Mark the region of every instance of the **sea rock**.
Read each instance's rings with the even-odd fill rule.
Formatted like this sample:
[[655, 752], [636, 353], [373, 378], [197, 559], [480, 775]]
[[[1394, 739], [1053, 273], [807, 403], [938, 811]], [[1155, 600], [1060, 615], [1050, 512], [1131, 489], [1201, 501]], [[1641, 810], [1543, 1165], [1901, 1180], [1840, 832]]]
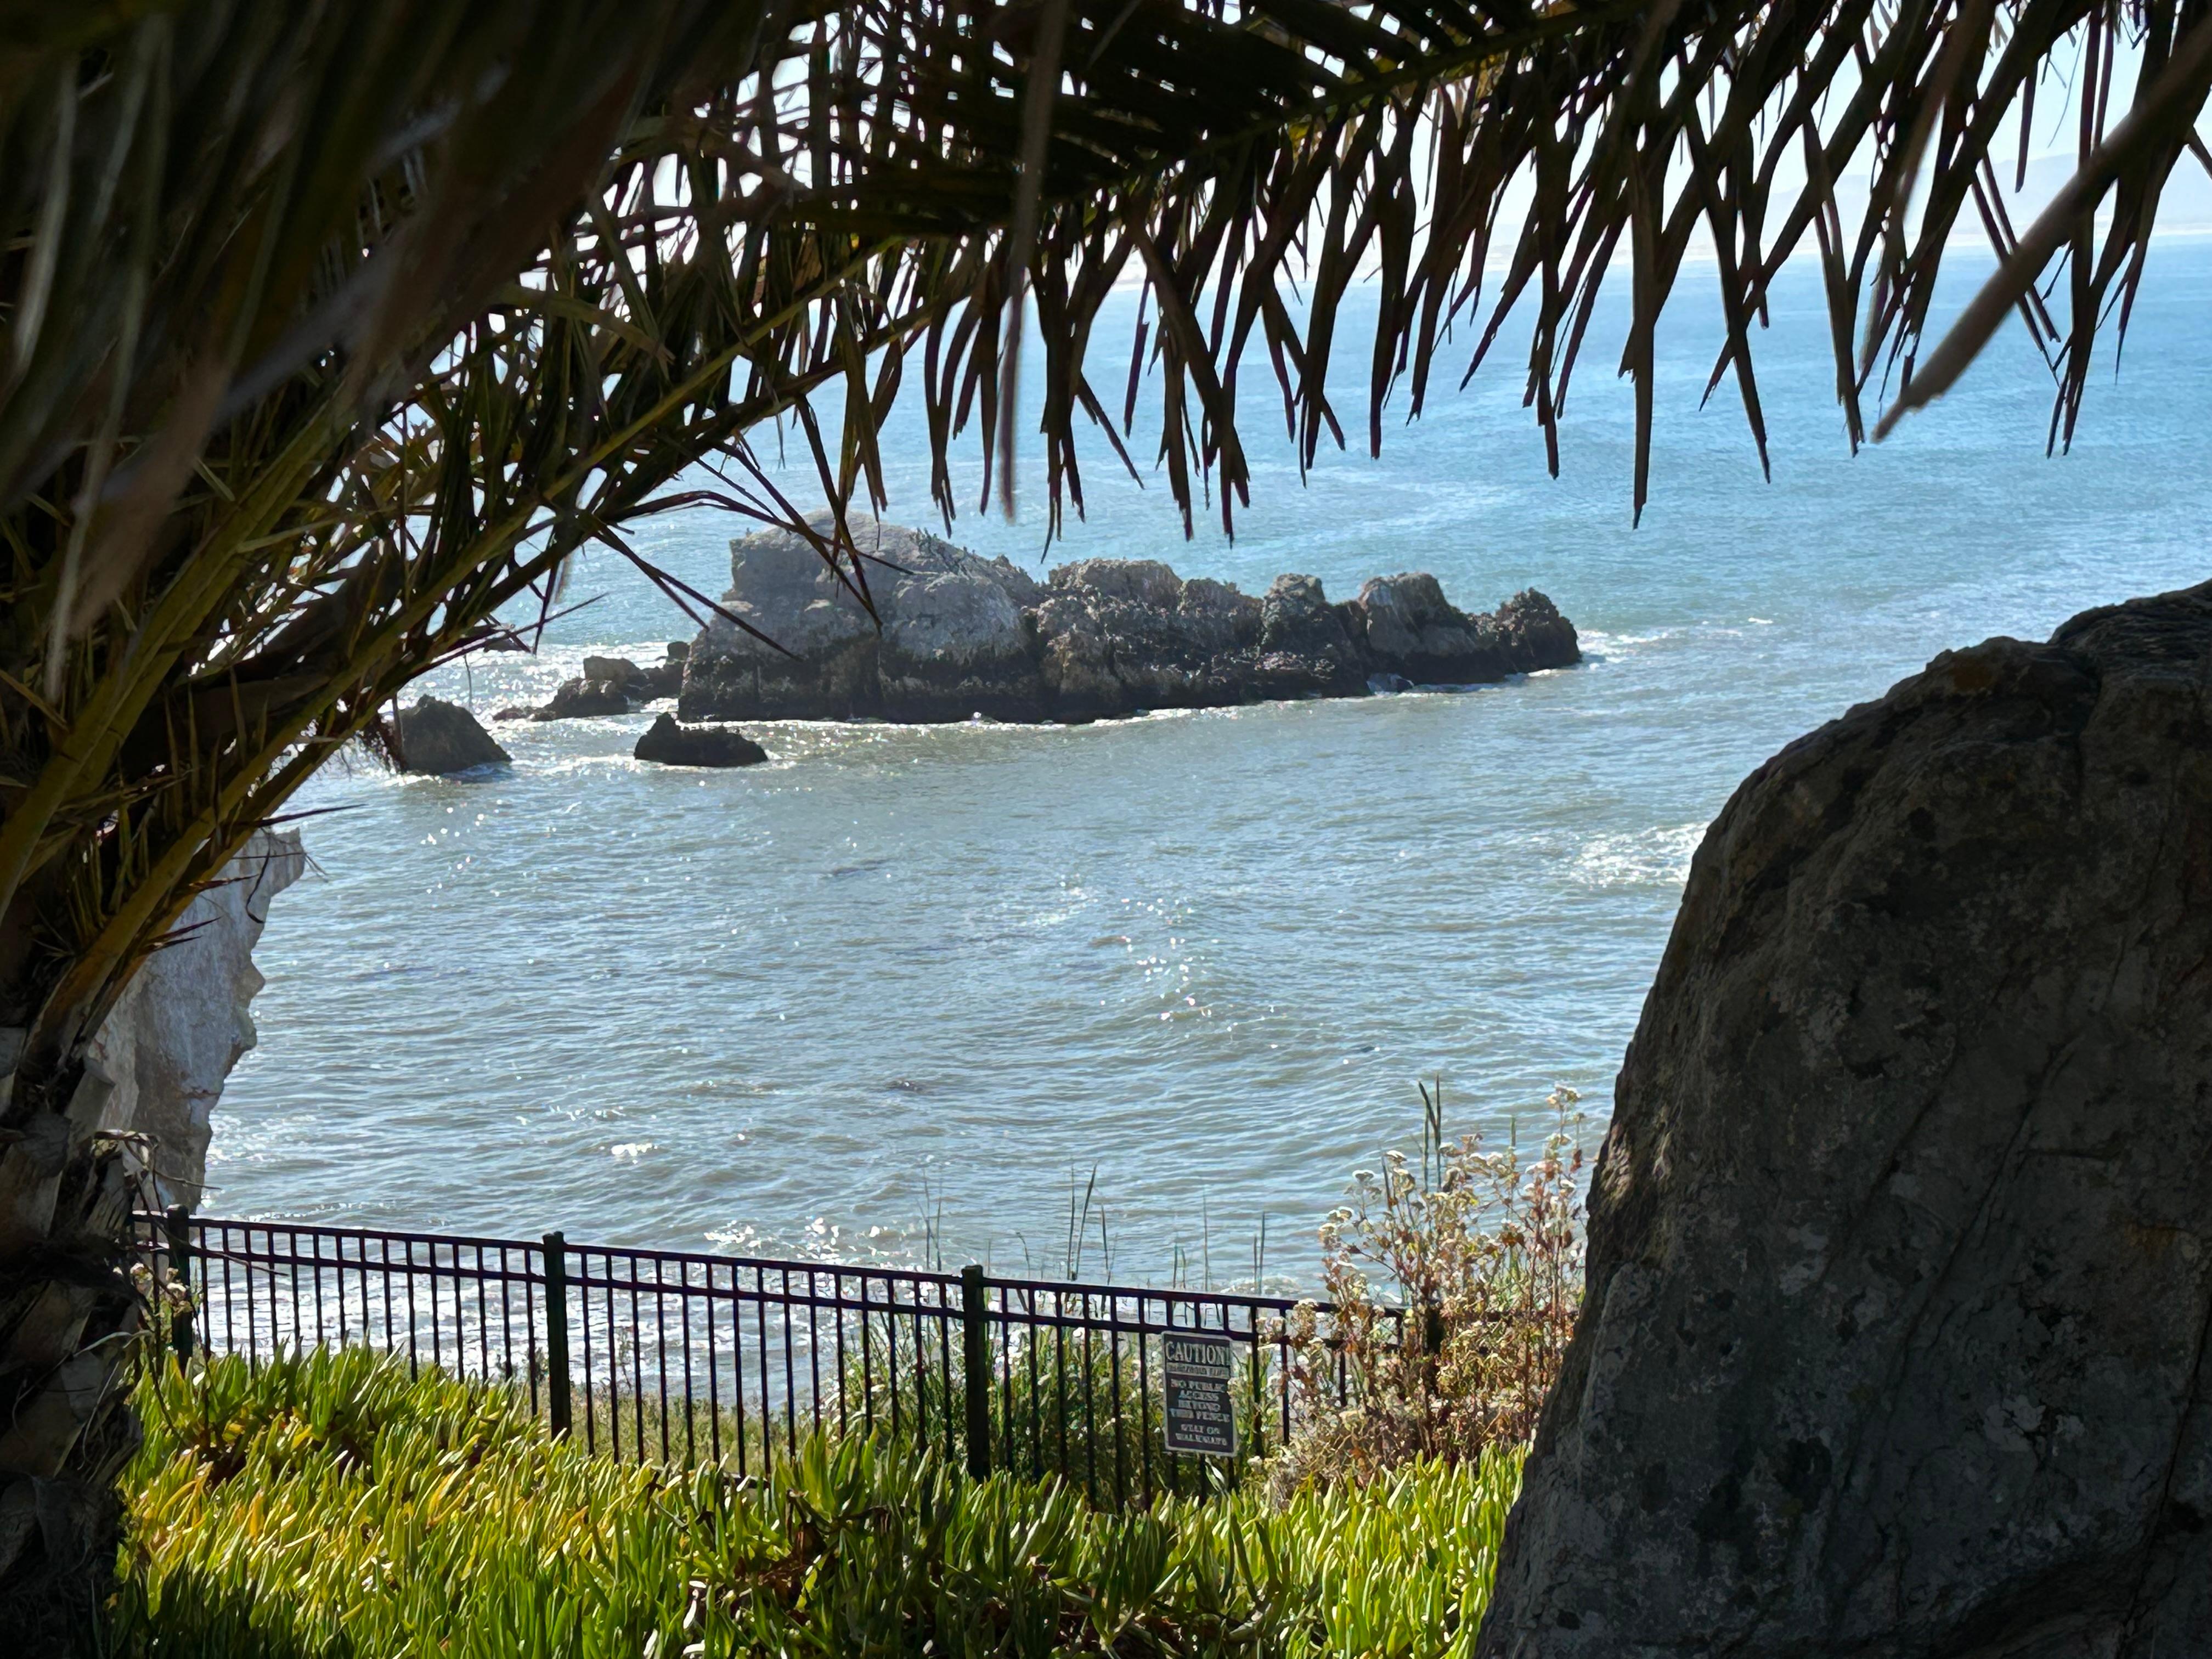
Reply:
[[634, 750], [634, 758], [670, 765], [714, 768], [740, 767], [761, 763], [769, 758], [764, 750], [734, 727], [710, 726], [682, 726], [674, 717], [664, 712], [639, 739]]
[[2077, 616], [2043, 645], [1998, 639], [1954, 653], [1781, 752], [1746, 781], [1707, 834], [1624, 1067], [1592, 1190], [1587, 1304], [1528, 1461], [1479, 1650], [1487, 1659], [1595, 1659], [1674, 1654], [2136, 1659], [2203, 1651], [2212, 1617], [2212, 586]]
[[1157, 708], [1233, 705], [1275, 696], [1364, 695], [1371, 674], [1395, 673], [1413, 684], [1471, 684], [1580, 660], [1573, 629], [1540, 594], [1522, 593], [1492, 616], [1467, 616], [1449, 605], [1434, 577], [1414, 574], [1369, 583], [1358, 599], [1333, 605], [1311, 576], [1279, 577], [1262, 599], [1206, 578], [1185, 580], [1159, 561], [1082, 560], [1056, 568], [1042, 585], [1002, 557], [987, 561], [921, 532], [860, 520], [853, 525], [879, 629], [807, 540], [785, 531], [762, 532], [732, 542], [732, 584], [724, 606], [764, 639], [717, 617], [691, 645], [678, 706], [681, 719], [817, 719], [1085, 720]]
[[541, 722], [562, 719], [616, 715], [628, 713], [631, 704], [625, 681], [576, 678], [562, 683], [547, 704], [532, 712], [531, 719]]
[[581, 680], [586, 683], [602, 683], [616, 686], [632, 702], [641, 702], [677, 695], [680, 688], [684, 660], [689, 647], [671, 647], [667, 659], [646, 668], [628, 659], [587, 655], [583, 659]]
[[[627, 714], [634, 706], [679, 695], [690, 647], [687, 642], [671, 642], [665, 660], [645, 667], [627, 658], [588, 654], [583, 658], [581, 675], [563, 683], [545, 706], [520, 712], [538, 721]], [[507, 718], [505, 711], [494, 718]]]
[[307, 860], [297, 831], [258, 830], [210, 887], [195, 896], [165, 946], [153, 954], [132, 976], [87, 1050], [87, 1074], [107, 1092], [100, 1121], [102, 1129], [120, 1136], [133, 1165], [149, 1180], [157, 1202], [199, 1206], [213, 1109], [235, 1063], [258, 1040], [249, 1006], [264, 982], [252, 957], [273, 899], [305, 873]]
[[495, 712], [490, 718], [495, 722], [528, 720], [533, 717], [535, 711], [530, 706], [517, 705], [504, 707]]
[[420, 774], [450, 775], [481, 766], [509, 763], [511, 757], [483, 728], [467, 708], [426, 696], [398, 715], [396, 758], [400, 771]]

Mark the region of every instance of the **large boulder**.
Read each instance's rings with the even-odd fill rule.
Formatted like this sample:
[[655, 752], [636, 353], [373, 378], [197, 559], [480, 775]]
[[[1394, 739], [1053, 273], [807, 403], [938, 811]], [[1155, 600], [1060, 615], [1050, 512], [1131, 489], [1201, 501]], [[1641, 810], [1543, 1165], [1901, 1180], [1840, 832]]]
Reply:
[[711, 768], [734, 768], [762, 763], [769, 758], [763, 748], [734, 727], [680, 725], [672, 715], [663, 713], [640, 738], [634, 749], [634, 758], [669, 765]]
[[1708, 832], [1626, 1060], [1593, 1188], [1587, 1304], [1528, 1465], [1479, 1651], [1489, 1659], [1705, 1654], [2136, 1659], [2205, 1652], [2212, 1618], [2212, 586], [2076, 617], [2043, 646], [2000, 639], [1955, 653], [1782, 752], [1748, 778]]
[[394, 757], [400, 770], [409, 773], [448, 775], [511, 761], [509, 754], [487, 732], [467, 708], [426, 696], [398, 715]]
[[1280, 696], [1359, 695], [1374, 677], [1402, 684], [1473, 684], [1580, 660], [1573, 629], [1540, 594], [1522, 593], [1493, 616], [1466, 615], [1449, 605], [1433, 576], [1415, 574], [1370, 583], [1359, 599], [1333, 606], [1312, 577], [1280, 577], [1262, 599], [1207, 578], [1183, 579], [1159, 561], [1088, 559], [1058, 568], [1042, 586], [1004, 558], [987, 561], [925, 533], [860, 519], [852, 524], [878, 629], [810, 541], [787, 531], [765, 531], [732, 542], [732, 585], [723, 605], [739, 623], [717, 617], [692, 645], [677, 709], [681, 719], [820, 719], [1085, 720], [1157, 708], [1221, 706]]

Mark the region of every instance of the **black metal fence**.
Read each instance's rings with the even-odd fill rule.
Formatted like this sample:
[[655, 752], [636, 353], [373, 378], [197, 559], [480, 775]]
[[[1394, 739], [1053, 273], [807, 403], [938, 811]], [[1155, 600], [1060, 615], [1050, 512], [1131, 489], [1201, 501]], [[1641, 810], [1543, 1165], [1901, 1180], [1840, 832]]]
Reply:
[[884, 1430], [941, 1449], [976, 1473], [1060, 1474], [1097, 1500], [1147, 1500], [1157, 1492], [1205, 1492], [1218, 1484], [1198, 1457], [1169, 1454], [1162, 1438], [1161, 1340], [1170, 1332], [1226, 1336], [1239, 1363], [1232, 1391], [1240, 1460], [1275, 1450], [1291, 1431], [1294, 1401], [1285, 1321], [1297, 1303], [1261, 1295], [1000, 1278], [972, 1266], [957, 1273], [568, 1243], [557, 1231], [537, 1242], [198, 1217], [175, 1211], [138, 1217], [140, 1251], [156, 1272], [189, 1287], [191, 1310], [172, 1323], [179, 1351], [242, 1355], [251, 1363], [312, 1346], [364, 1346], [515, 1389], [551, 1426], [617, 1458], [692, 1462], [710, 1459], [754, 1474], [810, 1432]]

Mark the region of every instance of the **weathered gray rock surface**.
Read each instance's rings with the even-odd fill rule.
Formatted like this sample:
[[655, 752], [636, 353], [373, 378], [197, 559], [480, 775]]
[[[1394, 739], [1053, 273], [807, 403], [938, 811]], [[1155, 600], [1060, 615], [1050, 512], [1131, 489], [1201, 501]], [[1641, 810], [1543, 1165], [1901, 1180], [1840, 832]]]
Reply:
[[466, 708], [426, 696], [398, 715], [398, 763], [403, 772], [448, 775], [482, 765], [509, 763], [510, 755], [488, 733]]
[[1395, 672], [1410, 684], [1474, 684], [1580, 660], [1574, 629], [1542, 594], [1523, 592], [1491, 615], [1467, 616], [1447, 604], [1433, 576], [1411, 574], [1368, 581], [1357, 599], [1333, 605], [1311, 576], [1281, 576], [1261, 599], [1209, 579], [1184, 580], [1158, 561], [1085, 560], [1058, 568], [1041, 584], [1002, 557], [988, 561], [920, 532], [863, 520], [854, 522], [880, 631], [802, 538], [769, 531], [732, 541], [732, 585], [724, 605], [775, 643], [770, 645], [718, 617], [692, 642], [678, 707], [682, 719], [874, 718], [914, 722], [988, 718], [1019, 721], [1085, 720], [1157, 708], [1231, 705], [1274, 697], [1364, 695], [1371, 676]]
[[180, 921], [176, 942], [155, 953], [136, 973], [94, 1036], [87, 1054], [88, 1080], [107, 1093], [100, 1120], [103, 1130], [128, 1136], [131, 1158], [150, 1178], [161, 1202], [200, 1206], [213, 1108], [238, 1060], [258, 1041], [249, 1006], [264, 982], [252, 957], [274, 897], [300, 878], [307, 862], [297, 831], [258, 830], [210, 888], [196, 896]]
[[763, 748], [734, 727], [714, 726], [681, 726], [671, 714], [662, 714], [639, 739], [633, 751], [635, 759], [672, 765], [711, 768], [733, 768], [763, 763], [769, 758]]
[[2212, 586], [2077, 617], [2043, 646], [1999, 639], [1956, 653], [1781, 752], [1745, 782], [1707, 835], [1625, 1066], [1593, 1189], [1589, 1303], [1528, 1467], [1480, 1650], [1487, 1659], [1713, 1654], [1899, 1659], [2149, 1659], [2212, 1651]]

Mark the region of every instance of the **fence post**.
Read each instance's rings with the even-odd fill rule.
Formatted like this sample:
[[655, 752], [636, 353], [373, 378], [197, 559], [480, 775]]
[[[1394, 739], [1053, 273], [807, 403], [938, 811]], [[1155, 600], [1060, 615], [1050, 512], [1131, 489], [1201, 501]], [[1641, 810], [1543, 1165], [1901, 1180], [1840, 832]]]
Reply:
[[990, 1341], [987, 1320], [988, 1296], [983, 1267], [970, 1263], [961, 1273], [963, 1376], [968, 1472], [974, 1479], [987, 1479], [991, 1471], [989, 1437]]
[[[189, 1295], [191, 1288], [191, 1243], [188, 1210], [183, 1205], [170, 1205], [165, 1213], [167, 1253], [167, 1273], [172, 1281], [181, 1283]], [[191, 1360], [194, 1348], [193, 1317], [190, 1304], [171, 1304], [171, 1344], [179, 1364]]]
[[544, 1234], [543, 1243], [546, 1298], [546, 1325], [549, 1414], [551, 1434], [557, 1437], [568, 1435], [572, 1424], [572, 1403], [568, 1346], [565, 1236], [556, 1230]]

